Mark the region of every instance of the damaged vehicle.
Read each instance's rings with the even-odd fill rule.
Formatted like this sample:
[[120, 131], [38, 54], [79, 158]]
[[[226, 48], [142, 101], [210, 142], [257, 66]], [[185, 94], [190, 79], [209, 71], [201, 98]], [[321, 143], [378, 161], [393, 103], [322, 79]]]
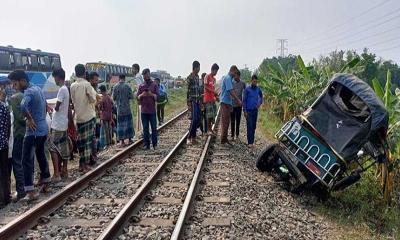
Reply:
[[310, 189], [319, 194], [326, 197], [329, 192], [343, 189], [359, 181], [363, 172], [375, 164], [387, 161], [387, 150], [386, 135], [388, 127], [388, 113], [383, 104], [369, 85], [355, 76], [348, 74], [336, 74], [329, 82], [327, 87], [312, 105], [302, 114], [295, 117], [284, 125], [275, 135], [278, 142], [265, 147], [257, 159], [256, 166], [261, 171], [275, 172], [290, 182], [291, 189], [298, 191], [305, 189]]

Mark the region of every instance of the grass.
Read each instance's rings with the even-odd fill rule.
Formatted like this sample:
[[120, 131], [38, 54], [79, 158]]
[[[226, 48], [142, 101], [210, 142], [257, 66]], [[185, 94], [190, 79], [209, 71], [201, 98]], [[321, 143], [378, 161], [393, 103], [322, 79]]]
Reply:
[[[339, 228], [335, 239], [400, 239], [400, 208], [399, 203], [394, 203], [390, 206], [386, 205], [383, 200], [380, 187], [378, 181], [375, 177], [374, 168], [369, 171], [364, 173], [361, 180], [357, 183], [343, 191], [332, 193], [331, 197], [326, 202], [319, 202], [312, 206], [313, 210], [319, 213]], [[280, 119], [264, 110], [260, 112], [258, 123], [260, 131], [267, 139], [274, 141], [274, 135], [279, 128], [284, 124]]]
[[282, 127], [283, 123], [279, 118], [265, 110], [266, 109], [262, 109], [259, 113], [258, 120], [258, 126], [260, 126], [259, 130], [268, 140], [273, 141], [274, 141], [274, 136], [277, 131]]

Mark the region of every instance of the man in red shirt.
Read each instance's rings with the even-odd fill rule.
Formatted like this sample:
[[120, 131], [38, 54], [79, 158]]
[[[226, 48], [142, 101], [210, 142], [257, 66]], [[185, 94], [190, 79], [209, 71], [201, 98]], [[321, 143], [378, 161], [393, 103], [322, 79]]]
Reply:
[[206, 110], [207, 123], [208, 125], [207, 129], [212, 135], [216, 135], [214, 131], [212, 130], [212, 126], [215, 120], [216, 114], [217, 113], [216, 102], [218, 99], [218, 95], [215, 89], [216, 80], [215, 77], [219, 69], [219, 66], [215, 63], [214, 63], [211, 68], [211, 73], [206, 76], [204, 80], [204, 102]]

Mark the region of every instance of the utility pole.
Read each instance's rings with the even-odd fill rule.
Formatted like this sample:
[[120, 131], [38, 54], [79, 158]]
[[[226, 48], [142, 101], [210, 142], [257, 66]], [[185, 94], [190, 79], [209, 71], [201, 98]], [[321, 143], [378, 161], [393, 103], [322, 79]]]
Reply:
[[277, 53], [279, 53], [279, 56], [283, 58], [288, 51], [287, 45], [288, 43], [288, 39], [277, 39]]

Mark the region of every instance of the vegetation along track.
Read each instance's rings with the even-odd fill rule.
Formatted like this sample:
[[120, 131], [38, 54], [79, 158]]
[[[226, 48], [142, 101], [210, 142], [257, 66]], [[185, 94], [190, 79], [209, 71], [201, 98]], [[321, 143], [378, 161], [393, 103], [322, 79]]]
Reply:
[[124, 200], [132, 196], [143, 182], [182, 137], [187, 130], [188, 123], [185, 110], [159, 128], [159, 145], [157, 150], [145, 151], [141, 149], [142, 143], [142, 138], [102, 163], [94, 169], [71, 183], [45, 200], [34, 206], [22, 214], [9, 212], [10, 216], [2, 216], [2, 220], [9, 219], [9, 223], [0, 229], [0, 239], [15, 239], [22, 235], [22, 239], [41, 239], [45, 238], [58, 239], [68, 238], [73, 239], [92, 239], [98, 236], [102, 230], [118, 213], [123, 206]]

